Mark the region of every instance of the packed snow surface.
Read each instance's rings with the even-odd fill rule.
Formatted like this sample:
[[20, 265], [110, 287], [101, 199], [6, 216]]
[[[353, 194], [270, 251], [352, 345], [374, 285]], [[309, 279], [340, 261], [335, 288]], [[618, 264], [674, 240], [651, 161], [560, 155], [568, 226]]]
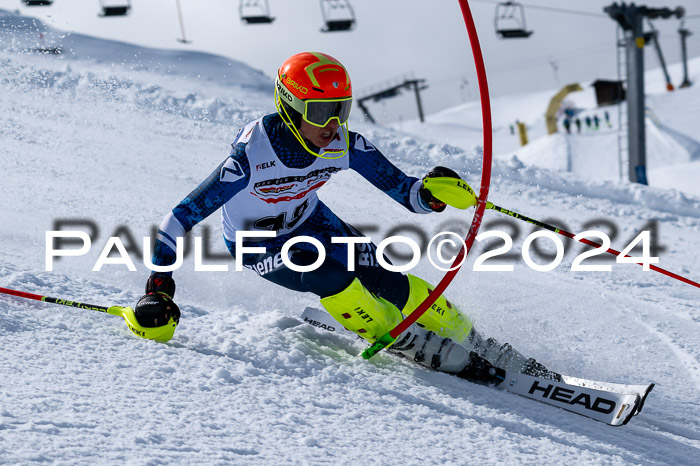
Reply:
[[[223, 244], [217, 214], [191, 232], [210, 241], [210, 264], [229, 264], [229, 272], [196, 272], [193, 254], [175, 274], [183, 317], [172, 341], [163, 344], [134, 337], [119, 318], [100, 313], [0, 295], [0, 464], [127, 464], [698, 464], [700, 453], [700, 290], [635, 265], [610, 262], [611, 272], [572, 272], [569, 267], [582, 248], [567, 241], [564, 261], [551, 272], [535, 272], [521, 257], [522, 242], [534, 229], [489, 210], [481, 231], [505, 230], [514, 240], [511, 256], [486, 262], [514, 265], [514, 272], [475, 272], [472, 265], [485, 246], [480, 243], [446, 292], [483, 333], [513, 346], [551, 368], [571, 375], [614, 382], [657, 384], [642, 413], [625, 427], [613, 428], [552, 407], [425, 369], [383, 352], [368, 362], [358, 356], [366, 344], [307, 326], [298, 317], [306, 305], [318, 306], [317, 298], [271, 285], [249, 271], [236, 272]], [[0, 184], [0, 287], [100, 305], [133, 305], [141, 295], [148, 272], [140, 257], [142, 242], [167, 212], [225, 158], [239, 126], [273, 109], [271, 78], [235, 60], [203, 54], [160, 51], [53, 31], [33, 20], [2, 12], [0, 16], [0, 124], [2, 180]], [[597, 228], [614, 237], [612, 247], [621, 250], [643, 229], [654, 228], [660, 267], [700, 281], [700, 211], [697, 128], [699, 88], [695, 86], [672, 94], [650, 94], [650, 187], [619, 181], [614, 130], [545, 137], [541, 116], [551, 94], [541, 93], [494, 102], [496, 152], [490, 198], [493, 203], [576, 232]], [[393, 129], [363, 123], [357, 111], [350, 123], [407, 173], [420, 177], [436, 164], [452, 167], [478, 189], [481, 172], [479, 107], [470, 103], [430, 117], [427, 124]], [[389, 234], [413, 235], [407, 225], [430, 236], [447, 228], [464, 236], [472, 214], [451, 209], [440, 215], [412, 216], [356, 174], [344, 171], [321, 189], [321, 197], [341, 218], [367, 230], [376, 243]], [[46, 232], [58, 226], [92, 233], [92, 248], [86, 256], [56, 259], [52, 272], [46, 271]], [[98, 271], [91, 271], [110, 236], [119, 236], [130, 250], [137, 272], [121, 264], [106, 264]], [[507, 128], [516, 117], [532, 126], [531, 144], [520, 150]], [[436, 284], [442, 276], [424, 257], [413, 272]], [[554, 250], [550, 239], [536, 242], [548, 255]], [[698, 82], [700, 63], [693, 60], [690, 68]]]

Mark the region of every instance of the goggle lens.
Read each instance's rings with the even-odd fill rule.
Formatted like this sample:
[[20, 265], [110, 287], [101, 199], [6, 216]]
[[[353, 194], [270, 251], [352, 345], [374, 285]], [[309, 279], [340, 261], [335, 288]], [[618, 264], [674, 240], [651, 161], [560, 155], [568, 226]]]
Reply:
[[320, 127], [326, 126], [331, 119], [337, 118], [342, 126], [348, 120], [352, 104], [352, 97], [347, 99], [334, 101], [306, 101], [304, 119], [311, 124]]

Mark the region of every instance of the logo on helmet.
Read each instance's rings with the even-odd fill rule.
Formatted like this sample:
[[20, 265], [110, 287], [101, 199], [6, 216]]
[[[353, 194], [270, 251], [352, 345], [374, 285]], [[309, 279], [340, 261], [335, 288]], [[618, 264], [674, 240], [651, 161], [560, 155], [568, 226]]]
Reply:
[[298, 84], [293, 80], [289, 77], [287, 76], [285, 80], [286, 83], [304, 94], [308, 94], [308, 88], [305, 87]]
[[277, 83], [277, 87], [278, 93], [284, 97], [287, 101], [292, 102], [293, 102], [293, 98], [279, 80]]
[[339, 83], [338, 82], [334, 82], [332, 83], [333, 87], [337, 89], [339, 87]]

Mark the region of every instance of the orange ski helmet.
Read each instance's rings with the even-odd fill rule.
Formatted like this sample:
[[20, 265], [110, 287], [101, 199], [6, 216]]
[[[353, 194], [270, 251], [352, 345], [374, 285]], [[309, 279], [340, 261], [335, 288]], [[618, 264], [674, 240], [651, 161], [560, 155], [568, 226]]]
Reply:
[[286, 89], [299, 99], [322, 99], [352, 97], [351, 81], [345, 67], [337, 60], [329, 55], [317, 52], [300, 52], [287, 59], [278, 70], [278, 77], [283, 83]]
[[352, 85], [347, 71], [341, 63], [330, 55], [317, 52], [303, 52], [294, 55], [287, 59], [278, 70], [275, 85], [275, 102], [277, 110], [285, 123], [308, 152], [315, 153], [309, 149], [298, 131], [302, 119], [313, 126], [324, 127], [332, 120], [336, 120], [340, 126], [346, 125], [352, 105]]

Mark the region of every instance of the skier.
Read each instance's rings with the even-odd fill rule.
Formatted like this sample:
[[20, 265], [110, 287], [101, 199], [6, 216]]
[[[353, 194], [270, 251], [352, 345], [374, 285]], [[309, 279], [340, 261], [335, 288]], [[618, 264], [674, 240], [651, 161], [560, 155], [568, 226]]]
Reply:
[[[361, 134], [349, 131], [347, 123], [353, 98], [351, 82], [345, 67], [333, 57], [323, 53], [303, 52], [288, 58], [277, 71], [274, 98], [277, 112], [252, 121], [238, 132], [229, 155], [212, 173], [165, 217], [159, 228], [152, 259], [154, 265], [167, 266], [176, 261], [176, 238], [183, 237], [197, 224], [221, 208], [225, 244], [235, 258], [237, 248], [253, 246], [265, 248], [265, 252], [243, 254], [243, 265], [268, 281], [299, 292], [309, 292], [318, 296], [323, 307], [346, 328], [372, 342], [393, 328], [425, 299], [434, 287], [417, 276], [389, 271], [378, 265], [375, 245], [369, 242], [341, 244], [332, 241], [332, 237], [349, 238], [364, 236], [356, 229], [342, 220], [318, 198], [316, 191], [337, 172], [351, 168], [413, 213], [422, 214], [445, 211], [446, 204], [434, 197], [418, 178], [408, 176], [386, 159], [384, 155]], [[469, 379], [483, 380], [493, 376], [493, 366], [553, 378], [557, 377], [533, 359], [527, 359], [509, 345], [482, 338], [465, 315], [441, 295], [432, 308], [398, 338], [391, 348], [424, 365]], [[175, 326], [179, 320], [179, 310], [173, 300], [175, 283], [171, 273], [153, 272], [147, 280], [146, 293], [135, 307], [136, 318], [143, 327]], [[299, 236], [308, 236], [320, 241], [326, 252], [326, 258], [315, 270], [300, 272], [287, 267], [280, 258], [286, 241]], [[319, 251], [309, 242], [299, 242], [288, 250], [291, 262], [301, 267], [316, 264]], [[435, 167], [425, 176], [459, 178], [458, 174], [448, 168]], [[269, 232], [273, 237], [246, 238], [237, 243], [237, 231]]]

